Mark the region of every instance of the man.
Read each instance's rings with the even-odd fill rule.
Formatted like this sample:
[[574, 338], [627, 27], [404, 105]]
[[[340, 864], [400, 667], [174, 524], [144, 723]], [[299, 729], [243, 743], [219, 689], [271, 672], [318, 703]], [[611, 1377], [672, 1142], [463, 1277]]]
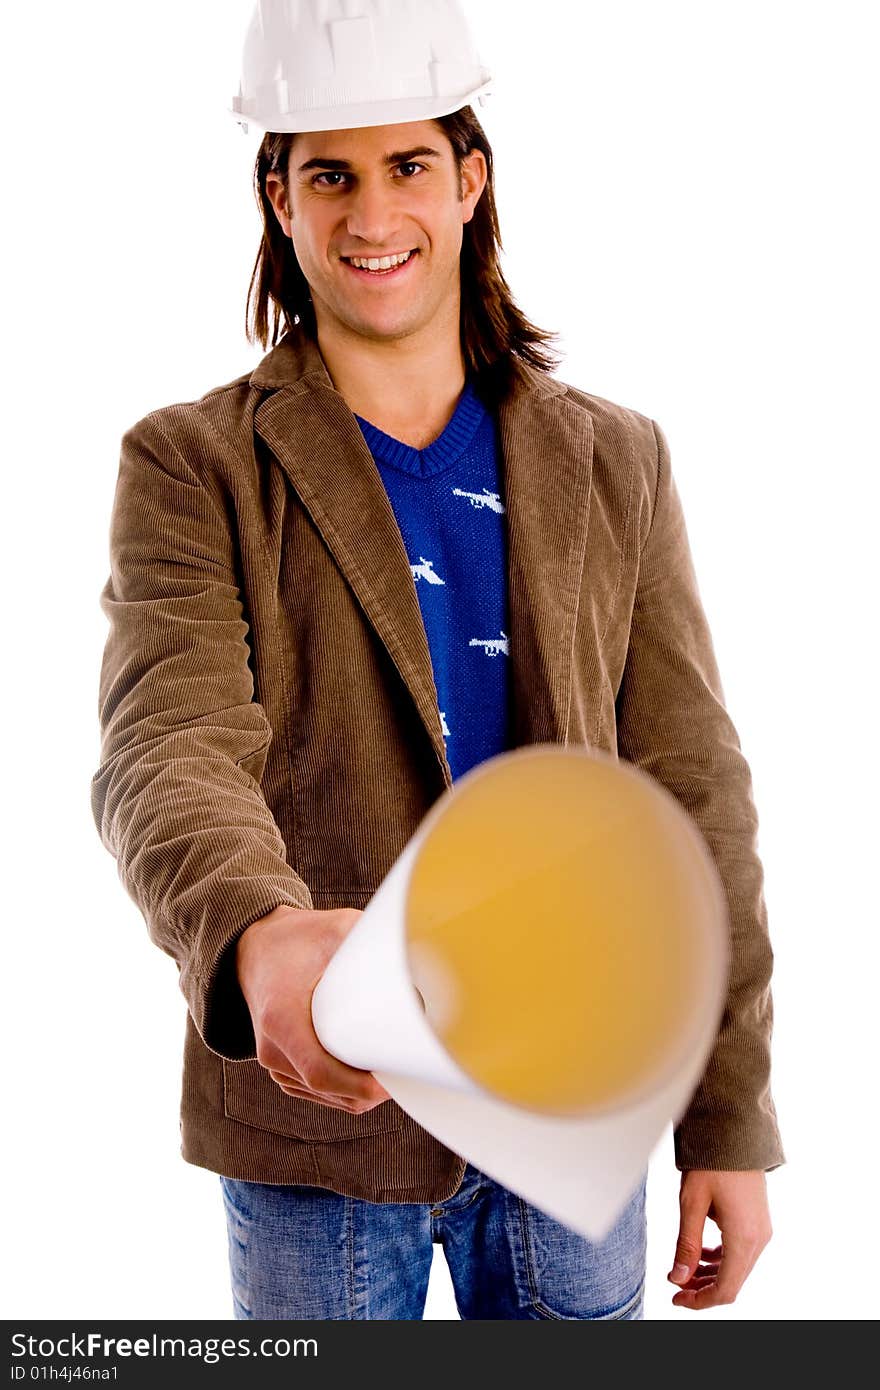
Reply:
[[[463, 1318], [638, 1318], [644, 1315], [644, 1180], [606, 1242], [594, 1246], [506, 1191], [419, 1128], [372, 1077], [327, 1054], [311, 1028], [310, 996], [329, 960], [438, 795], [466, 769], [503, 748], [544, 741], [592, 744], [637, 764], [676, 795], [706, 836], [730, 899], [732, 947], [729, 1000], [706, 1072], [674, 1136], [682, 1176], [674, 1303], [694, 1310], [733, 1301], [771, 1233], [764, 1173], [785, 1162], [769, 1087], [771, 961], [749, 771], [725, 705], [663, 432], [649, 418], [555, 380], [544, 334], [517, 309], [500, 270], [491, 149], [470, 105], [433, 97], [407, 119], [365, 121], [343, 98], [319, 128], [268, 125], [255, 168], [265, 230], [256, 268], [256, 330], [266, 346], [269, 302], [288, 331], [254, 371], [193, 401], [152, 412], [124, 435], [111, 532], [111, 574], [101, 600], [111, 624], [101, 675], [102, 762], [92, 782], [94, 819], [155, 942], [177, 961], [188, 1009], [181, 1116], [183, 1158], [222, 1175], [236, 1317], [421, 1318], [434, 1241], [442, 1241]], [[396, 47], [382, 48], [382, 27], [414, 9], [384, 4], [373, 13], [374, 78], [391, 89]], [[465, 640], [462, 611], [492, 643], [494, 660]], [[722, 1246], [702, 1246], [706, 1215], [720, 1225]]]

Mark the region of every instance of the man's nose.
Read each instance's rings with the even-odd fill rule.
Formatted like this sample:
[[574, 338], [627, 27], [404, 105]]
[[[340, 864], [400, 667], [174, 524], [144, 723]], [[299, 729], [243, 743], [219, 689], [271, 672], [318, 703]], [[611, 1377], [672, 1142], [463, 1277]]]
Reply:
[[400, 216], [394, 205], [394, 190], [388, 188], [383, 181], [362, 181], [352, 193], [346, 219], [348, 234], [370, 244], [371, 248], [377, 249], [388, 244], [393, 235]]

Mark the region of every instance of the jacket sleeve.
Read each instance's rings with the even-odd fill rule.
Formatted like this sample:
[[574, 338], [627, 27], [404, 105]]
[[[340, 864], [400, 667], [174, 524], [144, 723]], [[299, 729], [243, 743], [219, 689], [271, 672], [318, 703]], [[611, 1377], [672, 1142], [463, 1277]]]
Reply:
[[115, 858], [120, 879], [145, 918], [150, 938], [178, 963], [180, 986], [200, 1035], [210, 1049], [232, 1060], [256, 1056], [250, 1015], [234, 969], [234, 944], [247, 926], [281, 904], [311, 909], [310, 891], [286, 861], [286, 846], [258, 785], [273, 732], [264, 710], [255, 700], [242, 605], [234, 571], [233, 541], [221, 495], [199, 474], [192, 444], [186, 458], [162, 427], [161, 412], [153, 412], [124, 434], [110, 527], [110, 574], [99, 600], [110, 625], [101, 666], [99, 700], [101, 763], [91, 782], [91, 808], [102, 842]]
[[736, 730], [728, 714], [710, 632], [700, 598], [679, 494], [671, 470], [668, 444], [660, 427], [652, 421], [657, 450], [656, 494], [649, 531], [642, 550], [627, 658], [616, 704], [619, 755], [651, 775], [678, 799], [700, 830], [719, 870], [729, 906], [730, 968], [728, 993], [713, 1051], [685, 1113], [672, 1131], [677, 1169], [772, 1170], [785, 1162], [770, 1085], [770, 1048], [774, 1013], [770, 985], [773, 962], [763, 890], [763, 870], [757, 851], [758, 824], [750, 773]]

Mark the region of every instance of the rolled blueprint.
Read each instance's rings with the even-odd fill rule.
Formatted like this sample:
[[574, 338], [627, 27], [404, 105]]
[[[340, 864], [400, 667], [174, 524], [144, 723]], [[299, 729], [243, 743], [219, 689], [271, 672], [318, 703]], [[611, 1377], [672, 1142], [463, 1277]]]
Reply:
[[312, 1021], [322, 1046], [348, 1064], [371, 1071], [399, 1105], [436, 1138], [512, 1191], [593, 1241], [604, 1238], [625, 1206], [666, 1126], [684, 1113], [714, 1044], [726, 994], [729, 957], [727, 899], [709, 847], [682, 805], [648, 774], [601, 751], [539, 743], [496, 756], [466, 773], [436, 802], [329, 963], [312, 996]]

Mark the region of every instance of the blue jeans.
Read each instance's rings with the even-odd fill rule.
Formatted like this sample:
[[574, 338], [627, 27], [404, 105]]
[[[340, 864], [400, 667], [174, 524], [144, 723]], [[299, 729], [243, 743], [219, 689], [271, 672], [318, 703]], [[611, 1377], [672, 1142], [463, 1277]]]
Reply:
[[309, 1185], [273, 1185], [220, 1178], [226, 1215], [234, 1314], [239, 1319], [345, 1320], [354, 1319], [420, 1320], [423, 1314], [435, 1242], [442, 1244], [461, 1319], [643, 1319], [646, 1258], [646, 1172], [614, 1227], [601, 1243], [589, 1242], [468, 1164], [460, 1189], [440, 1207], [424, 1203], [373, 1203]]

